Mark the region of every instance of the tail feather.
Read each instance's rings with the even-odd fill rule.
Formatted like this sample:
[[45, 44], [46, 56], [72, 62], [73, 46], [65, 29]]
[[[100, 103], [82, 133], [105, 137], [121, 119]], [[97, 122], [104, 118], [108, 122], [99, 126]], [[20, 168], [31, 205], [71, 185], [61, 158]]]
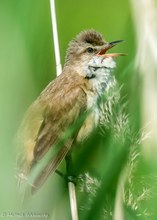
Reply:
[[49, 162], [39, 174], [36, 178], [34, 182], [31, 190], [32, 194], [34, 194], [45, 182], [51, 173], [55, 172], [55, 171], [58, 167], [69, 151], [71, 147], [72, 143], [71, 142], [70, 146], [65, 146], [60, 150], [56, 156], [49, 161]]

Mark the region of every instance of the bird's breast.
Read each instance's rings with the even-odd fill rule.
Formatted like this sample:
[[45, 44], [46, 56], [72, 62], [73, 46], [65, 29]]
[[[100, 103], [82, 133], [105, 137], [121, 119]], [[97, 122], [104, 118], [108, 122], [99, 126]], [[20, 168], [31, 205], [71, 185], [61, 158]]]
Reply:
[[96, 128], [99, 122], [100, 114], [100, 110], [98, 106], [97, 101], [98, 97], [97, 94], [96, 94], [92, 92], [87, 92], [87, 110], [89, 110], [89, 115], [88, 113], [87, 117], [84, 122], [78, 134], [77, 139], [78, 142], [81, 142], [89, 136], [92, 131]]

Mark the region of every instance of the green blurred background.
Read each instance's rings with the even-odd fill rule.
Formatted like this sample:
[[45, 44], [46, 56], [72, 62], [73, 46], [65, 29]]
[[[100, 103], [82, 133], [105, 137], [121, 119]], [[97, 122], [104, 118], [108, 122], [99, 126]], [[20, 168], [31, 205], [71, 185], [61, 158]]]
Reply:
[[[12, 219], [18, 219], [13, 213], [46, 213], [50, 216], [47, 219], [69, 219], [69, 211], [68, 193], [66, 185], [58, 176], [54, 176], [48, 180], [41, 191], [28, 202], [26, 208], [21, 209], [17, 190], [15, 174], [16, 165], [16, 150], [14, 144], [15, 135], [24, 113], [32, 102], [49, 82], [56, 77], [54, 51], [49, 0], [0, 0], [0, 151], [0, 218], [5, 219], [9, 218], [9, 214], [13, 214]], [[125, 43], [117, 46], [114, 51], [128, 53], [128, 56], [118, 60], [116, 73], [116, 77], [120, 85], [124, 85], [121, 91], [122, 98], [123, 96], [127, 102], [126, 113], [131, 115], [130, 126], [135, 134], [140, 128], [141, 115], [140, 114], [140, 93], [141, 85], [138, 74], [134, 68], [134, 60], [136, 53], [135, 31], [132, 18], [130, 2], [122, 0], [100, 0], [96, 1], [92, 0], [81, 1], [63, 0], [56, 0], [56, 9], [60, 48], [62, 64], [64, 64], [64, 59], [68, 43], [76, 34], [85, 29], [93, 28], [102, 33], [107, 41], [111, 41], [124, 39]], [[140, 205], [141, 210], [137, 212], [131, 208], [125, 212], [130, 213], [126, 219], [157, 219], [152, 217], [147, 218], [144, 214], [147, 205], [155, 204], [156, 200], [154, 198], [147, 203]], [[136, 170], [135, 179], [142, 175], [146, 175], [153, 171], [156, 172], [156, 164], [152, 167], [147, 166], [143, 159], [140, 159], [139, 165]], [[112, 157], [111, 162], [112, 171], [113, 167], [122, 162], [123, 158], [114, 161], [116, 157]], [[81, 215], [81, 219], [102, 219], [99, 217], [95, 217], [91, 218], [88, 210], [86, 214]], [[142, 190], [135, 180], [134, 184], [136, 185], [137, 194], [131, 196], [136, 197], [139, 191]], [[113, 151], [112, 137], [109, 137], [107, 141]], [[119, 176], [121, 169], [120, 167], [115, 176]], [[85, 199], [80, 200], [80, 204], [85, 203]], [[154, 178], [150, 184], [154, 183]], [[101, 142], [100, 146], [105, 144]], [[84, 166], [88, 167], [88, 163]], [[110, 187], [106, 189], [110, 191]], [[105, 219], [110, 219], [110, 216]], [[141, 216], [138, 216], [139, 212]], [[39, 219], [45, 219], [44, 217]]]

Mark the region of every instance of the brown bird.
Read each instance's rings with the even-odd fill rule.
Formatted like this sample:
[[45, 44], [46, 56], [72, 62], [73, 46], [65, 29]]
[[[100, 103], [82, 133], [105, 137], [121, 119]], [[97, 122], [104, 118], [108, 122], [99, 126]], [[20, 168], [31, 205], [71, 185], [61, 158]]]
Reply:
[[[20, 128], [19, 139], [20, 150], [19, 159], [19, 177], [22, 179], [26, 179], [32, 169], [41, 159], [45, 157], [50, 149], [57, 148], [57, 143], [60, 141], [61, 146], [56, 153], [40, 171], [34, 181], [33, 186], [33, 190], [36, 190], [45, 182], [49, 175], [55, 171], [71, 149], [72, 149], [75, 142], [81, 142], [86, 139], [93, 130], [99, 123], [101, 112], [98, 103], [98, 98], [103, 95], [108, 88], [114, 84], [115, 80], [111, 73], [115, 65], [114, 57], [125, 55], [118, 53], [106, 54], [106, 51], [114, 46], [122, 40], [109, 43], [104, 40], [101, 34], [93, 30], [82, 31], [74, 40], [69, 43], [69, 45], [62, 74], [60, 75], [48, 85], [30, 107], [27, 112]], [[79, 123], [79, 117], [88, 111], [88, 113], [84, 119]], [[67, 133], [71, 127], [73, 131], [68, 136]]]

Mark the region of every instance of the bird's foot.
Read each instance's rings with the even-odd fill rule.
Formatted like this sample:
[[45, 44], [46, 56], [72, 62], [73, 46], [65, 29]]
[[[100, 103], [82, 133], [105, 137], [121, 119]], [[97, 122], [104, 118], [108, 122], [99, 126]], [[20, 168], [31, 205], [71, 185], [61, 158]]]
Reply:
[[71, 182], [72, 183], [76, 186], [78, 178], [77, 180], [77, 177], [74, 175], [67, 175], [66, 177], [66, 181], [67, 183]]
[[61, 172], [62, 171], [56, 170], [55, 173], [57, 174], [65, 180], [67, 184], [68, 183], [71, 182], [76, 186], [77, 182], [77, 177], [74, 175], [66, 175]]

